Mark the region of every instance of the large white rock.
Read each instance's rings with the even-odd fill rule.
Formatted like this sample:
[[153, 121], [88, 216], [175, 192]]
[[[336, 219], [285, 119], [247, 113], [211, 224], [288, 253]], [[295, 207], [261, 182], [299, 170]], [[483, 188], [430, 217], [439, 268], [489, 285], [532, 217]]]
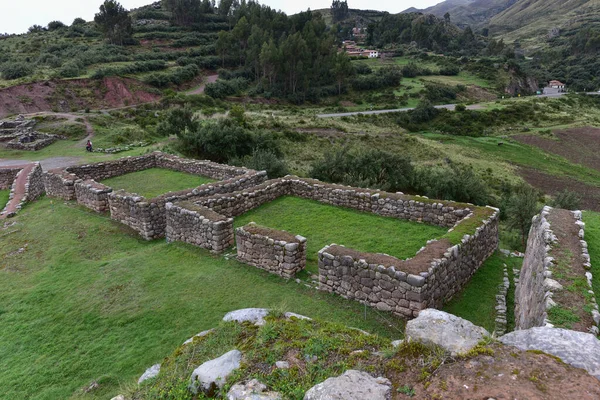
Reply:
[[374, 378], [367, 373], [361, 371], [349, 370], [342, 375], [338, 377], [328, 379], [310, 389], [305, 393], [304, 400], [385, 400], [389, 398], [391, 394], [391, 383], [386, 378]]
[[499, 338], [500, 341], [506, 345], [514, 346], [522, 350], [537, 350], [560, 358], [562, 361], [575, 367], [584, 369], [591, 375], [600, 380], [600, 341], [593, 335], [588, 333], [556, 328], [538, 327], [511, 332]]
[[206, 362], [201, 365], [193, 371], [191, 378], [190, 390], [196, 395], [200, 389], [205, 392], [211, 394], [218, 388], [222, 388], [225, 383], [228, 376], [235, 370], [239, 368], [242, 357], [242, 353], [237, 350], [233, 350], [217, 358]]
[[491, 336], [487, 330], [459, 317], [434, 309], [425, 309], [419, 313], [418, 317], [407, 322], [405, 333], [406, 339], [427, 344], [433, 344], [441, 347], [455, 355], [467, 352], [473, 348], [486, 336]]
[[281, 400], [281, 395], [276, 392], [266, 392], [267, 386], [255, 379], [254, 379], [244, 384], [235, 384], [230, 390], [227, 395], [227, 400]]
[[143, 375], [139, 378], [138, 383], [139, 384], [149, 379], [156, 377], [159, 373], [161, 368], [161, 364], [156, 364], [146, 370]]
[[268, 315], [269, 311], [268, 309], [260, 308], [248, 308], [234, 311], [227, 313], [223, 319], [223, 321], [235, 321], [240, 323], [245, 322], [250, 322], [260, 326], [265, 324], [264, 316], [265, 317]]

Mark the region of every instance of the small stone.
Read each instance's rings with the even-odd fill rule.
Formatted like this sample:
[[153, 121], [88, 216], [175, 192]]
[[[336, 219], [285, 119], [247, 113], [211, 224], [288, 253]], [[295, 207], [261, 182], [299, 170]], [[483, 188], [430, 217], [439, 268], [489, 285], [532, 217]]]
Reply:
[[275, 364], [276, 368], [281, 369], [289, 369], [290, 367], [289, 363], [286, 361], [277, 361]]
[[156, 364], [146, 370], [143, 375], [139, 378], [138, 383], [139, 384], [149, 379], [151, 379], [155, 377], [160, 373], [161, 366], [160, 364]]

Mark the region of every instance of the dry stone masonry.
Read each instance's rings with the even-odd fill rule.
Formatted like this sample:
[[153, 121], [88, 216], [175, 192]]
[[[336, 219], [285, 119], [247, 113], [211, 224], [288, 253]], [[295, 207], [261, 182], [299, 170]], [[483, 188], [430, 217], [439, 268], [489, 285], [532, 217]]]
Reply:
[[6, 120], [0, 121], [0, 144], [4, 144], [4, 148], [29, 151], [37, 151], [53, 143], [59, 139], [65, 139], [61, 136], [41, 133], [34, 130], [37, 121], [30, 119], [26, 119], [20, 115], [15, 120]]
[[227, 218], [204, 207], [198, 206], [188, 201], [189, 202], [166, 203], [166, 214], [167, 218], [166, 237], [169, 242], [178, 241], [189, 243], [219, 253], [233, 246], [234, 242], [233, 227], [233, 218]]
[[14, 181], [17, 175], [22, 168], [4, 168], [0, 169], [0, 190], [9, 189], [11, 188]]
[[[516, 287], [515, 296], [515, 325], [518, 330], [544, 326], [553, 327], [552, 321], [548, 319], [548, 310], [562, 304], [557, 304], [556, 293], [562, 290], [566, 290], [560, 283], [553, 279], [553, 272], [556, 267], [556, 261], [553, 256], [553, 250], [563, 239], [558, 239], [552, 229], [549, 217], [552, 212], [567, 212], [563, 210], [556, 210], [545, 206], [541, 213], [534, 218], [530, 232], [524, 261]], [[589, 288], [588, 292], [591, 299], [593, 326], [585, 328], [594, 334], [599, 334], [600, 314], [592, 287], [592, 278], [590, 258], [585, 239], [585, 225], [581, 219], [582, 215], [580, 211], [568, 212], [573, 217], [572, 221], [577, 226], [569, 231], [577, 235], [580, 250], [573, 256], [579, 259], [585, 269], [585, 279]], [[565, 268], [572, 268], [568, 264]]]
[[259, 226], [253, 223], [236, 229], [237, 259], [242, 262], [262, 269], [287, 279], [293, 278], [296, 273], [304, 269], [306, 265], [306, 238], [298, 235], [295, 236], [284, 231], [280, 231]]
[[[462, 223], [470, 223], [476, 212], [484, 211], [485, 217], [471, 235], [465, 235], [460, 243], [454, 246], [447, 239], [429, 242], [413, 259], [405, 260], [378, 254], [362, 254], [354, 250], [335, 245], [328, 246], [319, 253], [319, 289], [357, 300], [384, 311], [408, 317], [416, 317], [421, 310], [430, 307], [439, 307], [460, 291], [474, 273], [498, 247], [498, 210], [451, 202], [433, 201], [425, 198], [329, 184], [314, 180], [287, 176], [279, 179], [270, 180], [245, 190], [204, 196], [194, 201], [194, 207], [174, 203], [169, 213], [167, 232], [168, 240], [180, 240], [210, 248], [199, 243], [207, 243], [205, 228], [193, 228], [194, 224], [210, 224], [200, 210], [210, 210], [226, 218], [233, 218], [283, 196], [297, 196], [336, 206], [345, 207], [390, 217], [437, 225], [454, 229]], [[280, 260], [282, 255], [269, 248], [269, 234], [263, 234], [251, 241], [247, 229], [243, 228], [238, 233], [238, 256], [240, 260], [285, 276], [292, 275], [292, 270], [285, 274], [281, 272], [281, 265], [272, 260]], [[195, 219], [190, 217], [194, 212], [201, 216]], [[254, 246], [260, 247], [262, 251], [254, 251]], [[271, 237], [274, 246], [276, 239]]]
[[[137, 231], [146, 240], [158, 239], [165, 236], [167, 221], [166, 204], [178, 201], [195, 200], [201, 197], [240, 190], [257, 185], [266, 179], [266, 173], [206, 161], [190, 160], [158, 152], [136, 157], [128, 157], [113, 161], [70, 167], [44, 173], [44, 182], [49, 196], [69, 200], [76, 200], [81, 204], [97, 212], [110, 211], [111, 218], [127, 225]], [[205, 176], [220, 181], [177, 192], [170, 192], [152, 199], [123, 191], [114, 192], [111, 188], [99, 182], [103, 180], [151, 168], [161, 168]]]

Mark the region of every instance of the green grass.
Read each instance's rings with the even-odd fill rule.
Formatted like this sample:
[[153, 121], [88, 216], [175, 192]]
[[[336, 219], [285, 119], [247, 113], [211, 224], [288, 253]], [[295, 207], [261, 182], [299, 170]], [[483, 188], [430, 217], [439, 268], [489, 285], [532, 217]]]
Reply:
[[471, 280], [465, 287], [463, 291], [457, 295], [443, 307], [443, 311], [453, 314], [468, 320], [476, 325], [481, 326], [488, 330], [490, 333], [494, 331], [496, 314], [495, 312], [496, 300], [495, 296], [498, 294], [498, 285], [502, 284], [503, 276], [503, 268], [505, 263], [510, 270], [523, 261], [517, 258], [508, 258], [496, 253], [487, 260], [474, 275]]
[[365, 252], [385, 253], [402, 259], [413, 257], [420, 248], [426, 244], [427, 240], [443, 236], [447, 231], [439, 227], [396, 219], [323, 204], [316, 201], [293, 197], [282, 197], [236, 218], [233, 224], [237, 227], [253, 222], [271, 228], [282, 230], [307, 237], [307, 270], [317, 273], [318, 251], [328, 245], [334, 243]]
[[459, 85], [475, 85], [484, 88], [491, 88], [492, 86], [489, 81], [478, 77], [468, 72], [462, 71], [458, 75], [452, 76], [435, 75], [422, 77], [423, 80], [428, 81], [454, 86]]
[[102, 181], [102, 183], [116, 190], [123, 189], [127, 192], [141, 195], [147, 198], [153, 198], [173, 190], [173, 192], [197, 187], [203, 184], [214, 182], [212, 179], [202, 176], [164, 169], [155, 168], [144, 170], [112, 178]]
[[0, 190], [0, 211], [4, 209], [4, 208], [8, 202], [10, 193], [10, 190], [8, 189], [4, 190]]
[[588, 251], [590, 256], [592, 268], [591, 272], [593, 276], [592, 282], [593, 286], [593, 290], [596, 296], [596, 300], [600, 302], [600, 212], [585, 211], [583, 214], [583, 220], [586, 224], [585, 231], [585, 239], [588, 245]]
[[[0, 355], [3, 364], [0, 379], [0, 399], [66, 399], [70, 398], [107, 399], [116, 395], [141, 375], [147, 367], [161, 361], [186, 339], [199, 332], [216, 326], [226, 312], [244, 307], [263, 307], [283, 309], [365, 330], [395, 339], [403, 336], [401, 320], [366, 309], [358, 303], [289, 282], [255, 268], [211, 254], [207, 251], [180, 243], [168, 244], [164, 241], [146, 242], [120, 224], [104, 216], [89, 212], [73, 204], [42, 199], [25, 207], [17, 218], [18, 227], [8, 228], [0, 242]], [[86, 395], [80, 390], [96, 380], [100, 387]], [[15, 252], [26, 247], [26, 252]]]

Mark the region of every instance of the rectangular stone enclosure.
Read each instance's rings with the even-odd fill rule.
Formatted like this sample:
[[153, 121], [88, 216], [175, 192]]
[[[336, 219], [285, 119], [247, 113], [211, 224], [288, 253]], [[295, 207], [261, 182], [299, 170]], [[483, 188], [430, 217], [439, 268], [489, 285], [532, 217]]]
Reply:
[[[48, 196], [61, 198], [67, 200], [74, 200], [92, 210], [99, 212], [110, 211], [111, 218], [129, 226], [138, 232], [146, 240], [158, 239], [165, 236], [167, 221], [166, 203], [176, 201], [195, 200], [205, 196], [236, 191], [259, 184], [266, 179], [266, 173], [212, 162], [186, 159], [158, 152], [136, 157], [128, 157], [113, 161], [71, 167], [44, 172], [44, 182]], [[121, 190], [115, 192], [109, 187], [99, 182], [103, 180], [151, 168], [160, 168], [200, 175], [217, 180], [216, 182], [177, 192], [169, 192], [151, 199]]]
[[[233, 218], [283, 196], [296, 196], [324, 203], [395, 218], [436, 225], [467, 233], [460, 235], [460, 240], [445, 238], [428, 242], [413, 258], [402, 260], [382, 254], [363, 253], [338, 245], [327, 246], [319, 252], [319, 289], [337, 294], [401, 316], [414, 317], [424, 308], [441, 306], [461, 290], [475, 272], [498, 247], [498, 210], [490, 207], [477, 207], [469, 204], [432, 200], [421, 197], [328, 184], [315, 180], [288, 176], [283, 178], [270, 180], [243, 190], [204, 196], [191, 202], [168, 204], [167, 239], [183, 241], [221, 252], [233, 236]], [[280, 263], [282, 255], [275, 250], [275, 239], [262, 229], [244, 227], [238, 230], [236, 240], [239, 260], [284, 276]], [[219, 217], [224, 222], [214, 240], [214, 233], [204, 226], [214, 224]], [[472, 223], [476, 219], [476, 227], [469, 229]], [[260, 251], [255, 251], [254, 246], [259, 246]], [[272, 235], [279, 231], [270, 230]]]

